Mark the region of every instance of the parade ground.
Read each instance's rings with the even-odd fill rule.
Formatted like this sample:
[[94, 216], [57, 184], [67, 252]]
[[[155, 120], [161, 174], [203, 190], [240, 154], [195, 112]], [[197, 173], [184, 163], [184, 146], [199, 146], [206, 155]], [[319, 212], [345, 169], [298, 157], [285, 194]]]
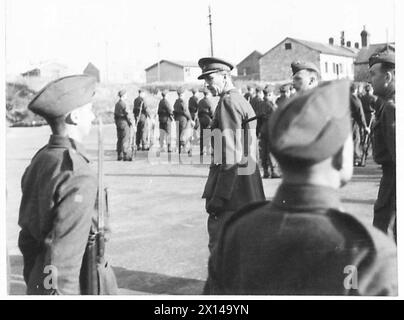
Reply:
[[[105, 184], [109, 191], [109, 206], [112, 235], [107, 245], [106, 254], [116, 273], [121, 294], [135, 294], [194, 295], [201, 294], [207, 274], [208, 248], [208, 238], [206, 228], [207, 215], [204, 201], [201, 197], [208, 173], [209, 167], [208, 163], [198, 163], [199, 157], [193, 157], [194, 161], [184, 158], [181, 165], [176, 154], [172, 155], [171, 164], [166, 161], [166, 154], [160, 154], [164, 161], [159, 161], [156, 155], [143, 151], [137, 153], [133, 162], [116, 162], [116, 131], [114, 125], [105, 125], [104, 130], [104, 139], [105, 159], [104, 164]], [[25, 294], [25, 286], [22, 275], [22, 257], [17, 245], [19, 229], [18, 224], [18, 213], [21, 196], [21, 176], [37, 150], [48, 142], [50, 131], [48, 126], [32, 128], [7, 128], [6, 173], [7, 199], [7, 246], [10, 264], [10, 294]], [[382, 170], [370, 159], [366, 168], [356, 168], [352, 181], [340, 191], [345, 210], [366, 221], [371, 223], [374, 202], [376, 198]], [[85, 145], [95, 171], [97, 168], [97, 126], [95, 126]], [[263, 179], [266, 197], [270, 200], [274, 195], [280, 179]], [[198, 146], [194, 145], [194, 150], [197, 155]]]

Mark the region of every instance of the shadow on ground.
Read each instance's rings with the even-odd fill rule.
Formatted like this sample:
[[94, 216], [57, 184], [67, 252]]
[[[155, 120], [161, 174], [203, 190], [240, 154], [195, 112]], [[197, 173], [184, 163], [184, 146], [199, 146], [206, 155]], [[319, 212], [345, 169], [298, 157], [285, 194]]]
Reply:
[[[132, 294], [154, 294], [177, 295], [198, 295], [202, 293], [205, 281], [194, 279], [175, 277], [169, 276], [162, 274], [131, 270], [120, 267], [113, 267], [118, 282], [119, 294], [131, 295]], [[18, 255], [11, 255], [9, 258], [10, 263], [9, 288], [10, 295], [25, 295], [26, 287], [22, 274], [23, 262], [22, 256]]]

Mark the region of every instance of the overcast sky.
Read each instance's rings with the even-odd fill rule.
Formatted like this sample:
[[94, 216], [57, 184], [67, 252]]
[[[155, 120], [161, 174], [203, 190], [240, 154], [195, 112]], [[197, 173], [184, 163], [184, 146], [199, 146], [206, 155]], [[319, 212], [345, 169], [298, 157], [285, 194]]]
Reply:
[[[8, 73], [22, 72], [31, 65], [48, 60], [65, 63], [77, 72], [81, 72], [90, 60], [104, 72], [107, 60], [110, 78], [129, 77], [136, 81], [144, 79], [144, 69], [155, 62], [157, 58], [196, 61], [202, 56], [210, 55], [210, 48], [208, 18], [208, 4], [212, 5], [214, 54], [237, 64], [254, 49], [264, 53], [288, 36], [303, 39], [327, 43], [331, 35], [339, 43], [340, 32], [344, 29], [346, 41], [360, 42], [360, 34], [364, 24], [371, 35], [371, 43], [385, 42], [387, 28], [390, 41], [395, 41], [394, 0], [277, 0], [245, 0], [241, 1], [215, 0], [172, 0], [168, 1], [156, 0], [141, 1], [123, 0], [6, 0], [6, 64]], [[156, 50], [159, 41], [161, 50]]]

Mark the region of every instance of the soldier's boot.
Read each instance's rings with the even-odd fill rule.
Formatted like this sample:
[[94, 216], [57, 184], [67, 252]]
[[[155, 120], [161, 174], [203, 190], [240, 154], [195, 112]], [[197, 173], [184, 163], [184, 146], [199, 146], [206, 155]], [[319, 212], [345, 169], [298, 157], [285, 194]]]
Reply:
[[117, 161], [122, 161], [123, 160], [123, 156], [122, 153], [118, 153]]

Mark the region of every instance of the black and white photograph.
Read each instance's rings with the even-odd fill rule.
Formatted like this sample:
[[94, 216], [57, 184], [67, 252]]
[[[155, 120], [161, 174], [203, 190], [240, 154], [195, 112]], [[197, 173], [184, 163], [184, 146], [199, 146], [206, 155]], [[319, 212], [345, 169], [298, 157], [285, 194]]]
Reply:
[[[173, 1], [93, 0], [4, 0], [4, 25], [5, 145], [4, 236], [6, 293], [9, 297], [72, 296], [147, 298], [160, 297], [247, 297], [266, 299], [273, 297], [335, 297], [352, 296], [397, 298], [400, 289], [398, 257], [401, 218], [396, 218], [397, 207], [396, 150], [396, 20], [397, 0], [351, 0], [269, 0], [232, 1], [224, 0]], [[197, 310], [170, 308], [158, 302], [153, 315], [189, 316]], [[241, 304], [221, 310], [228, 314], [239, 315], [249, 311]], [[215, 305], [209, 312], [219, 312]]]

